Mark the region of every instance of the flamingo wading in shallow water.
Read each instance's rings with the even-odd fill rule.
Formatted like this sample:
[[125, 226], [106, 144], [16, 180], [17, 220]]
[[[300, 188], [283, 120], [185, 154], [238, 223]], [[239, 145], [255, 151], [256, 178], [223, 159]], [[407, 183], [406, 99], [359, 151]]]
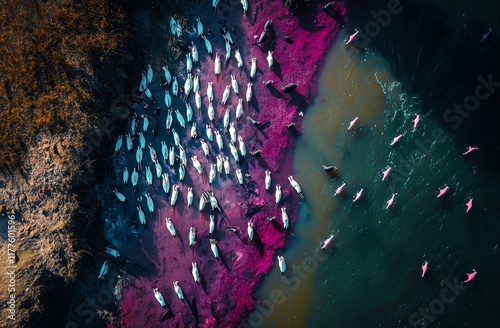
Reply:
[[396, 194], [392, 194], [392, 196], [387, 202], [386, 209], [390, 209], [388, 208], [391, 207], [393, 205], [395, 197]]
[[423, 278], [425, 275], [427, 271], [428, 267], [428, 261], [424, 261], [424, 263], [422, 265], [422, 273], [421, 277]]
[[413, 121], [413, 129], [414, 131], [417, 127], [420, 121], [420, 115], [417, 114], [413, 120], [412, 123]]
[[285, 260], [283, 256], [278, 256], [278, 261], [279, 267], [281, 274], [285, 274], [284, 273], [286, 270], [286, 264]]
[[466, 204], [467, 208], [465, 213], [468, 213], [471, 209], [473, 204], [472, 201], [473, 203], [473, 198], [470, 198], [468, 202]]
[[392, 168], [389, 165], [382, 173], [382, 181], [384, 181], [388, 176]]
[[467, 279], [463, 282], [466, 283], [472, 281], [475, 277], [477, 273], [477, 272], [474, 268], [473, 271], [471, 273], [467, 273]]
[[190, 229], [189, 234], [189, 245], [190, 247], [194, 246], [196, 237], [196, 229], [193, 225]]
[[337, 188], [334, 194], [334, 197], [342, 193], [344, 188], [346, 185], [346, 183], [343, 183], [342, 185]]
[[360, 199], [364, 190], [365, 189], [360, 189], [356, 194], [355, 198], [353, 199], [353, 203], [354, 203]]
[[404, 135], [405, 134], [401, 134], [397, 136], [392, 140], [392, 142], [390, 144], [391, 147], [395, 145]]
[[271, 172], [268, 170], [266, 170], [265, 173], [265, 190], [269, 190], [269, 189], [271, 185]]
[[479, 149], [478, 147], [468, 146], [466, 150], [463, 154], [464, 155], [466, 155], [474, 151]]
[[129, 172], [127, 167], [124, 167], [122, 176], [123, 182], [126, 185], [128, 183], [129, 177]]
[[301, 198], [304, 198], [300, 185], [294, 180], [293, 176], [289, 176], [288, 179], [289, 180], [292, 187], [294, 188]]
[[250, 242], [252, 242], [254, 233], [254, 226], [253, 222], [249, 220], [247, 224], [247, 231]]
[[448, 192], [449, 188], [449, 187], [445, 185], [442, 189], [440, 189], [438, 194], [437, 197], [438, 198], [442, 197], [443, 196]]
[[167, 217], [165, 220], [166, 220], [166, 226], [171, 235], [174, 237], [176, 236], [176, 231], [174, 226], [170, 218]]
[[358, 35], [359, 31], [357, 30], [355, 30], [355, 32], [349, 36], [349, 37], [345, 45], [348, 45], [353, 42], [357, 35]]
[[216, 243], [217, 243], [215, 239], [210, 239], [211, 248], [212, 252], [213, 253], [215, 258], [218, 260], [219, 258], [219, 254], [218, 249]]
[[200, 281], [199, 273], [198, 269], [197, 264], [196, 262], [192, 262], [192, 273], [195, 283], [197, 283], [197, 285]]
[[116, 258], [119, 258], [120, 257], [120, 253], [116, 250], [108, 247], [106, 247], [105, 252]]
[[321, 249], [324, 249], [328, 247], [332, 242], [334, 238], [333, 234], [323, 242], [323, 247], [322, 245]]
[[184, 296], [183, 292], [181, 288], [178, 284], [178, 281], [174, 281], [173, 283], [174, 289], [176, 293], [180, 300], [184, 300]]
[[118, 199], [119, 199], [120, 202], [124, 202], [126, 201], [126, 197], [115, 188], [113, 191]]
[[105, 275], [108, 273], [109, 267], [109, 261], [105, 261], [102, 266], [99, 274], [98, 279], [104, 279]]
[[285, 206], [281, 208], [282, 215], [282, 219], [283, 225], [286, 231], [289, 225], [289, 218], [287, 214]]
[[353, 119], [350, 123], [347, 130], [349, 131], [356, 127], [359, 121], [359, 117], [357, 117]]
[[153, 289], [155, 297], [159, 303], [162, 307], [165, 307], [165, 303], [166, 305], [163, 295], [157, 290], [159, 289], [155, 288]]

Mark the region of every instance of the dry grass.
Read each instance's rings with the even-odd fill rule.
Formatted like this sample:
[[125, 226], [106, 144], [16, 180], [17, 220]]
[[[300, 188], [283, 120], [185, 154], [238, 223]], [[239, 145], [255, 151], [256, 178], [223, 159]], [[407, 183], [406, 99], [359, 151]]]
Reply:
[[[77, 264], [85, 247], [82, 240], [97, 216], [96, 200], [92, 198], [93, 164], [82, 155], [84, 139], [81, 132], [96, 128], [99, 109], [95, 96], [110, 79], [103, 74], [116, 64], [114, 72], [126, 61], [125, 42], [127, 35], [122, 27], [125, 17], [121, 10], [102, 0], [3, 0], [0, 9], [0, 117], [2, 124], [0, 132], [0, 208], [15, 209], [19, 216], [16, 246], [19, 259], [16, 274], [17, 314], [19, 326], [33, 326], [35, 316], [40, 323], [49, 319], [43, 317], [48, 310], [43, 298], [53, 289], [62, 288], [73, 282], [78, 273]], [[0, 281], [0, 298], [5, 299], [5, 281]], [[4, 315], [0, 321], [0, 326], [10, 326]], [[5, 247], [5, 240], [0, 239], [0, 244]]]
[[33, 144], [34, 136], [41, 132], [58, 133], [71, 133], [85, 130], [95, 124], [95, 109], [92, 105], [92, 91], [98, 82], [97, 71], [111, 62], [121, 53], [124, 33], [119, 27], [124, 18], [123, 13], [106, 2], [98, 0], [79, 1], [65, 0], [38, 1], [34, 0], [6, 0], [0, 7], [0, 70], [2, 74], [0, 85], [0, 118], [3, 123], [0, 133], [0, 167], [15, 167], [21, 164], [23, 151], [29, 146]]

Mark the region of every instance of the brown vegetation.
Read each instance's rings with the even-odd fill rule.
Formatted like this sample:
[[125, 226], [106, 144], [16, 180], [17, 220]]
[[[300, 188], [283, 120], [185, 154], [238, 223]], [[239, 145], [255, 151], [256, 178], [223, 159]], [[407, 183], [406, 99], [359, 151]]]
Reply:
[[[18, 259], [16, 273], [16, 321], [13, 326], [4, 315], [0, 320], [0, 326], [43, 327], [65, 315], [61, 310], [72, 295], [69, 288], [77, 276], [82, 254], [90, 252], [84, 240], [98, 213], [98, 202], [95, 196], [93, 168], [89, 159], [85, 159], [83, 152], [83, 132], [96, 128], [98, 121], [97, 113], [102, 112], [103, 93], [110, 89], [108, 85], [123, 78], [121, 68], [128, 59], [124, 44], [127, 36], [123, 28], [125, 17], [121, 10], [102, 0], [5, 0], [0, 7], [0, 119], [2, 123], [0, 130], [0, 214], [12, 212], [16, 214], [17, 239], [15, 245]], [[4, 220], [0, 220], [0, 246], [6, 247]], [[1, 280], [0, 299], [6, 299], [7, 289]], [[57, 309], [55, 300], [62, 301]], [[8, 263], [3, 257], [1, 263]]]
[[100, 83], [95, 73], [114, 60], [114, 56], [122, 50], [124, 33], [119, 28], [124, 16], [117, 8], [111, 7], [107, 1], [93, 0], [83, 1], [61, 0], [37, 1], [6, 0], [0, 7], [0, 70], [2, 77], [0, 84], [0, 119], [3, 123], [0, 132], [0, 167], [11, 166], [18, 166], [21, 162], [23, 152], [34, 142], [34, 136], [41, 132], [56, 133], [74, 133], [85, 130], [95, 124], [95, 109], [92, 105], [92, 90]]

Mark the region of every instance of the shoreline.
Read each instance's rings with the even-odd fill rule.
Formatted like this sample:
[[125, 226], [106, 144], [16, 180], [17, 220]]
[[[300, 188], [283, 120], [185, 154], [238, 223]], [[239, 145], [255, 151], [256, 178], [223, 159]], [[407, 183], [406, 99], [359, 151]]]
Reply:
[[[213, 326], [217, 321], [214, 317], [223, 318], [219, 324], [223, 326], [241, 322], [253, 307], [255, 289], [275, 262], [275, 251], [285, 246], [287, 235], [278, 230], [265, 218], [271, 216], [280, 217], [280, 211], [274, 204], [274, 193], [263, 190], [264, 169], [274, 171], [272, 188], [278, 181], [283, 187], [283, 206], [287, 206], [292, 228], [298, 217], [298, 196], [285, 178], [293, 172], [292, 160], [295, 138], [301, 131], [301, 118], [297, 113], [306, 109], [316, 91], [313, 84], [318, 78], [318, 63], [322, 64], [338, 28], [331, 17], [318, 8], [307, 8], [307, 15], [317, 12], [317, 16], [310, 27], [318, 22], [316, 33], [299, 28], [304, 17], [291, 16], [283, 4], [266, 4], [252, 24], [247, 19], [232, 37], [240, 48], [245, 65], [242, 73], [238, 76], [233, 53], [229, 66], [221, 71], [223, 76], [213, 83], [216, 99], [221, 95], [225, 84], [229, 82], [229, 72], [234, 72], [239, 82], [241, 91], [246, 89], [250, 58], [257, 56], [258, 70], [254, 82], [254, 96], [249, 108], [245, 105], [243, 117], [237, 124], [238, 134], [244, 137], [248, 152], [262, 148], [261, 158], [247, 154], [241, 168], [253, 178], [245, 183], [252, 188], [251, 193], [238, 185], [234, 177], [234, 162], [230, 179], [218, 177], [213, 188], [224, 214], [218, 217], [217, 237], [220, 252], [225, 258], [225, 265], [216, 262], [210, 252], [207, 233], [208, 213], [200, 217], [183, 209], [187, 185], [204, 184], [188, 160], [186, 180], [182, 182], [177, 208], [172, 209], [168, 203], [170, 194], [165, 197], [160, 186], [156, 191], [145, 189], [144, 180], [138, 185], [141, 192], [150, 191], [157, 210], [145, 229], [139, 228], [125, 238], [129, 244], [121, 249], [134, 269], [125, 269], [131, 275], [123, 288], [123, 299], [119, 305], [123, 312], [115, 321], [127, 326], [131, 323], [138, 324], [150, 317], [160, 318], [162, 310], [154, 298], [152, 290], [155, 286], [162, 292], [175, 316], [174, 320], [184, 325], [196, 324], [194, 312], [199, 316], [201, 325]], [[187, 244], [187, 232], [192, 224], [198, 228], [198, 243], [193, 254], [203, 275], [210, 284], [204, 293], [193, 282], [188, 268], [191, 261]], [[260, 246], [246, 245], [235, 251], [248, 241], [245, 232], [240, 240], [227, 230], [228, 223], [244, 232], [249, 208], [258, 209], [253, 218]], [[213, 60], [207, 56], [203, 43], [197, 43], [203, 65], [193, 67], [200, 70], [201, 90], [204, 94], [207, 78], [213, 67]], [[274, 42], [268, 41], [259, 49], [253, 37], [264, 26], [266, 19], [273, 19]], [[180, 131], [188, 155], [197, 154], [203, 166], [205, 175], [208, 171], [208, 165], [203, 155], [188, 136]], [[216, 24], [207, 22], [209, 18], [201, 16], [206, 28], [213, 29], [211, 40], [215, 50], [225, 49]], [[130, 205], [127, 211], [116, 204], [116, 221], [137, 221], [134, 206]], [[171, 283], [178, 279], [186, 297], [195, 301], [196, 306], [183, 304], [176, 298]], [[164, 226], [166, 216], [172, 217], [181, 239], [173, 240]], [[279, 88], [290, 82], [300, 82], [297, 91], [291, 94], [284, 94]], [[257, 129], [244, 119], [246, 115], [262, 122], [270, 121], [266, 129]], [[274, 50], [275, 66], [273, 72], [268, 71], [266, 58], [267, 50]], [[191, 95], [190, 99], [199, 127], [199, 135], [204, 136], [200, 118]], [[218, 127], [225, 108], [217, 107], [215, 126]], [[271, 93], [262, 83], [269, 79], [275, 80]], [[161, 88], [154, 88], [152, 92], [162, 105]], [[166, 110], [164, 107], [157, 121], [162, 129]], [[228, 27], [236, 25], [236, 14], [225, 22]], [[283, 41], [284, 34], [289, 34], [293, 41], [292, 46]], [[294, 120], [297, 129], [289, 130], [284, 126]], [[235, 107], [238, 99], [231, 96], [229, 106]], [[203, 96], [202, 115], [206, 115], [206, 100]], [[146, 149], [144, 167], [151, 163]], [[152, 146], [161, 154], [158, 140]], [[122, 241], [116, 241], [116, 245], [126, 245], [122, 235]], [[185, 81], [185, 76], [179, 76], [180, 85]], [[199, 198], [195, 189], [195, 208]], [[135, 161], [129, 153], [128, 163]], [[241, 9], [240, 5], [234, 8], [237, 14]], [[138, 108], [138, 114], [148, 111]], [[143, 251], [130, 254], [133, 249]], [[224, 193], [232, 188], [233, 194]], [[149, 103], [149, 116], [153, 106]], [[159, 130], [159, 136], [166, 132]]]

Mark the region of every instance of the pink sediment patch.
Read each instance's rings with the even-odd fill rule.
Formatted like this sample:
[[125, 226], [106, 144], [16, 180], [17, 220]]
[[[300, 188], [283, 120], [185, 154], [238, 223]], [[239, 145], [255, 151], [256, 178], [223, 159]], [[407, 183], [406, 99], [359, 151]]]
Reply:
[[[183, 130], [182, 138], [187, 152], [188, 162], [185, 181], [179, 184], [179, 198], [175, 208], [170, 207], [170, 194], [165, 196], [161, 188], [151, 192], [157, 209], [153, 218], [148, 217], [148, 227], [140, 229], [139, 235], [129, 235], [126, 258], [130, 263], [128, 284], [124, 287], [123, 298], [119, 306], [123, 310], [118, 322], [123, 327], [175, 326], [176, 322], [182, 327], [195, 325], [197, 316], [201, 327], [231, 327], [243, 320], [254, 303], [253, 293], [263, 277], [276, 262], [275, 253], [277, 249], [284, 247], [289, 233], [282, 232], [281, 213], [279, 207], [275, 205], [274, 188], [277, 183], [283, 185], [283, 196], [280, 205], [287, 207], [292, 230], [298, 216], [298, 195], [288, 182], [286, 177], [293, 173], [292, 162], [294, 135], [285, 125], [295, 121], [297, 131], [301, 129], [301, 117], [298, 113], [307, 109], [316, 91], [316, 74], [329, 47], [339, 28], [338, 24], [317, 5], [312, 4], [297, 17], [289, 14], [282, 1], [259, 1], [250, 3], [249, 14], [243, 18], [241, 6], [221, 8], [228, 28], [244, 60], [244, 70], [239, 73], [233, 53], [229, 64], [217, 79], [214, 74], [213, 59], [208, 56], [202, 40], [196, 41], [202, 65], [193, 66], [200, 76], [202, 92], [205, 96], [207, 82], [211, 79], [214, 83], [215, 127], [222, 131], [222, 118], [225, 108], [219, 105], [225, 86], [231, 83], [230, 74], [235, 74], [239, 83], [239, 97], [244, 99], [248, 81], [253, 83], [253, 99], [248, 106], [244, 100], [244, 113], [237, 126], [238, 133], [245, 141], [248, 151], [263, 150], [260, 158], [248, 154], [240, 166], [251, 177], [245, 177], [245, 186], [238, 185], [234, 170], [239, 166], [231, 159], [231, 173], [229, 177], [217, 174], [216, 183], [211, 187], [207, 181], [209, 163], [199, 147], [186, 146], [193, 143]], [[205, 190], [213, 190], [223, 213], [214, 212], [217, 222], [214, 234], [221, 257], [218, 262], [211, 252], [208, 232], [210, 209], [209, 202], [201, 215], [198, 211], [199, 196]], [[225, 53], [223, 40], [219, 32], [220, 27], [206, 0], [197, 9], [206, 30], [211, 29], [213, 35], [209, 37], [215, 51]], [[164, 311], [154, 297], [153, 288], [159, 288], [175, 317], [160, 324], [159, 319]], [[199, 133], [205, 140], [206, 107], [208, 103], [205, 97], [201, 115], [195, 110]], [[260, 36], [265, 23], [270, 18], [273, 22], [269, 39], [259, 46], [253, 35]], [[203, 167], [205, 180], [196, 172], [190, 160], [191, 155], [197, 155]], [[197, 261], [202, 283], [195, 284], [191, 272], [191, 261]], [[195, 193], [195, 202], [188, 210], [185, 198], [188, 186], [192, 186]], [[188, 233], [191, 226], [198, 228], [194, 250], [189, 248]], [[171, 217], [178, 235], [174, 239], [166, 229], [165, 217]], [[255, 233], [254, 242], [250, 244], [247, 233], [247, 220], [252, 217]], [[184, 302], [178, 299], [172, 284], [176, 279], [187, 297]], [[272, 184], [269, 192], [264, 189], [264, 172], [268, 168], [272, 173]], [[280, 88], [291, 82], [300, 84], [294, 92], [286, 94]], [[266, 58], [268, 49], [274, 51], [274, 70], [269, 70]], [[252, 56], [257, 58], [257, 73], [253, 80], [249, 75]], [[232, 107], [231, 122], [239, 98], [232, 93], [227, 105]], [[258, 129], [246, 119], [247, 115], [263, 124], [270, 122], [267, 128]], [[231, 158], [226, 135], [224, 145], [225, 155]], [[293, 45], [282, 40], [286, 34], [293, 40]], [[261, 207], [252, 215], [248, 215], [248, 211], [255, 206]], [[264, 86], [263, 81], [274, 80], [271, 88]], [[344, 9], [337, 3], [336, 10], [344, 16]], [[212, 157], [217, 149], [217, 145], [211, 145]], [[265, 218], [277, 216], [274, 224]], [[238, 29], [231, 33], [233, 25]], [[236, 229], [237, 233], [232, 232], [229, 227]]]

